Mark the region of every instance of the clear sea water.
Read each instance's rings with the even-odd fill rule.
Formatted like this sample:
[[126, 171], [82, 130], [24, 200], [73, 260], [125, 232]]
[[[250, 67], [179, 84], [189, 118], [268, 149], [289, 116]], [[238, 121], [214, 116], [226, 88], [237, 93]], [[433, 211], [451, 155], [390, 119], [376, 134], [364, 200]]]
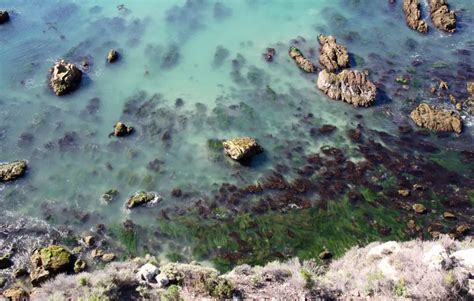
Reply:
[[[208, 0], [170, 1], [166, 0], [102, 1], [95, 0], [67, 1], [0, 0], [0, 7], [11, 11], [11, 22], [0, 27], [0, 161], [26, 159], [29, 163], [28, 175], [19, 181], [0, 185], [0, 208], [24, 215], [48, 219], [55, 225], [68, 224], [82, 231], [100, 223], [108, 225], [130, 219], [144, 227], [153, 227], [161, 208], [180, 206], [189, 199], [204, 197], [225, 182], [242, 185], [256, 182], [279, 162], [289, 163], [283, 152], [291, 141], [304, 143], [305, 152], [318, 151], [323, 144], [352, 149], [343, 129], [357, 126], [357, 114], [364, 115], [365, 126], [395, 134], [399, 124], [410, 124], [408, 113], [421, 99], [453, 108], [448, 99], [439, 99], [429, 93], [429, 87], [445, 76], [459, 97], [466, 97], [465, 81], [455, 78], [467, 68], [472, 68], [474, 47], [472, 0], [451, 1], [459, 17], [458, 33], [450, 35], [439, 32], [431, 25], [430, 33], [426, 37], [406, 28], [400, 0], [394, 6], [383, 0], [291, 1], [270, 0], [214, 1]], [[319, 33], [332, 34], [354, 54], [357, 69], [369, 68], [374, 81], [387, 77], [385, 86], [386, 100], [369, 109], [358, 109], [327, 98], [315, 88], [316, 75], [302, 74], [287, 54], [289, 45], [297, 45], [313, 62], [317, 62], [317, 37]], [[267, 151], [248, 167], [241, 167], [208, 149], [208, 139], [223, 139], [241, 135], [256, 137]], [[56, 97], [47, 85], [48, 70], [59, 57], [80, 65], [86, 57], [90, 65], [78, 90], [67, 96]], [[139, 190], [152, 190], [162, 195], [163, 201], [155, 208], [140, 208], [130, 212], [123, 208], [126, 198]], [[311, 139], [301, 120], [306, 114], [314, 114], [318, 125], [331, 124], [342, 130], [327, 138]], [[473, 148], [471, 118], [464, 112], [465, 133], [439, 143], [443, 149], [468, 150]], [[395, 76], [409, 74], [406, 70], [416, 59], [428, 61], [413, 75], [421, 84], [405, 92], [394, 81]], [[108, 137], [114, 123], [120, 120], [136, 128], [135, 135], [121, 139]], [[119, 190], [120, 198], [110, 205], [101, 202], [101, 194], [112, 188]], [[137, 115], [124, 114], [125, 105], [133, 109], [134, 102], [150, 100]], [[116, 48], [122, 56], [117, 63], [110, 65], [104, 60], [110, 48]], [[278, 50], [274, 62], [268, 63], [261, 57], [267, 46]], [[171, 198], [171, 190], [178, 187], [188, 194], [189, 198]], [[84, 221], [70, 216], [77, 211], [90, 213], [90, 218]], [[147, 168], [148, 162], [159, 159], [159, 171]], [[216, 50], [223, 47], [221, 59], [216, 59]], [[433, 68], [435, 62], [446, 64], [445, 68]], [[175, 105], [179, 97], [185, 102], [180, 108]], [[72, 138], [67, 142], [58, 142], [66, 135]], [[459, 55], [460, 50], [466, 50], [469, 55]]]

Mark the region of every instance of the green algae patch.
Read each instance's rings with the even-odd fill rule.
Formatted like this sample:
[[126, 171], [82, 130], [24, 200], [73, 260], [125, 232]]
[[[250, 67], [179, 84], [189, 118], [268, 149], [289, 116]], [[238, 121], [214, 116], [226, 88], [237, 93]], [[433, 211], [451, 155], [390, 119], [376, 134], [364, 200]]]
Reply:
[[39, 253], [41, 260], [42, 266], [48, 269], [55, 270], [60, 270], [69, 265], [71, 258], [71, 254], [63, 246], [53, 245], [46, 248], [40, 249]]
[[463, 162], [460, 158], [459, 153], [455, 151], [451, 151], [442, 151], [437, 153], [430, 156], [430, 160], [431, 160], [450, 171], [461, 173], [473, 173], [470, 171], [474, 169], [474, 162]]
[[259, 215], [253, 215], [249, 213], [242, 213], [226, 220], [206, 219], [193, 215], [178, 217], [172, 221], [160, 221], [160, 228], [163, 233], [175, 238], [185, 238], [193, 247], [194, 256], [198, 259], [211, 259], [217, 268], [222, 271], [226, 271], [239, 264], [261, 265], [275, 259], [282, 260], [296, 256], [302, 259], [317, 258], [322, 250], [327, 249], [337, 257], [342, 255], [350, 247], [361, 244], [363, 245], [375, 240], [380, 240], [379, 227], [391, 228], [390, 233], [382, 239], [405, 239], [404, 224], [399, 222], [400, 218], [399, 213], [395, 210], [367, 203], [356, 206], [351, 205], [346, 197], [341, 200], [328, 202], [326, 209], [315, 208], [307, 209], [297, 209], [286, 212], [270, 212]]

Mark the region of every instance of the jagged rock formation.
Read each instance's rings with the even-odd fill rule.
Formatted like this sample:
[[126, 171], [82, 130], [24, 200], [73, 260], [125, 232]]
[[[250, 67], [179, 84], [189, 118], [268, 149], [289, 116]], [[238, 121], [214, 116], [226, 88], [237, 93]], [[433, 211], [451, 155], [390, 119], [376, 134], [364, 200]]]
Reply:
[[448, 3], [446, 0], [429, 0], [430, 14], [432, 21], [436, 28], [443, 31], [448, 32], [455, 32], [456, 28], [456, 16], [454, 12], [449, 10]]
[[403, 0], [403, 9], [405, 16], [407, 25], [412, 29], [419, 31], [421, 33], [427, 33], [428, 31], [428, 26], [426, 22], [425, 21], [421, 19], [421, 12], [419, 0]]
[[50, 81], [50, 85], [57, 96], [63, 95], [71, 92], [75, 90], [79, 85], [81, 81], [82, 77], [82, 71], [73, 64], [69, 63], [63, 60], [59, 60], [50, 70], [51, 76]]
[[341, 100], [353, 105], [358, 106], [367, 107], [373, 104], [376, 96], [376, 86], [368, 79], [366, 74], [362, 72], [353, 70], [343, 70], [340, 74], [331, 73], [323, 69], [319, 74], [317, 81], [317, 87], [325, 93], [326, 95], [335, 100]]
[[1, 11], [0, 9], [0, 24], [3, 24], [9, 21], [10, 17], [8, 12], [6, 11]]
[[440, 132], [445, 132], [452, 131], [457, 133], [461, 133], [462, 129], [462, 122], [460, 117], [456, 114], [454, 112], [437, 108], [435, 106], [431, 106], [425, 103], [421, 103], [418, 107], [413, 110], [410, 115], [411, 119], [417, 124], [415, 125], [429, 129]]
[[320, 57], [319, 62], [327, 71], [331, 72], [335, 72], [341, 69], [349, 67], [349, 57], [348, 53], [347, 48], [343, 46], [336, 43], [336, 39], [332, 36], [328, 36], [320, 35], [318, 39], [320, 46]]
[[263, 152], [263, 148], [257, 143], [255, 139], [247, 137], [240, 138], [236, 138], [229, 140], [223, 142], [224, 151], [228, 156], [237, 161], [249, 158], [262, 152]]
[[313, 63], [304, 57], [300, 50], [293, 46], [291, 46], [289, 50], [289, 54], [290, 56], [295, 62], [300, 69], [306, 72], [311, 73], [315, 72], [316, 68]]
[[7, 163], [1, 163], [0, 166], [0, 182], [11, 181], [16, 179], [22, 176], [25, 172], [27, 168], [27, 162], [23, 160], [18, 160], [20, 161], [15, 161]]

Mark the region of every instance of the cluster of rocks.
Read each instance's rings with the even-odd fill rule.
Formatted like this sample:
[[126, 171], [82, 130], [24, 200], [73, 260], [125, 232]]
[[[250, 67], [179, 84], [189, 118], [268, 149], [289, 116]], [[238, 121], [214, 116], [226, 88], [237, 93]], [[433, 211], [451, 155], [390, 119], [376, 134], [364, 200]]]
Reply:
[[447, 32], [454, 32], [456, 29], [456, 16], [454, 12], [449, 10], [448, 3], [446, 0], [429, 0], [430, 15], [433, 23], [437, 29]]
[[0, 25], [8, 22], [10, 19], [9, 13], [6, 11], [4, 11], [0, 10]]
[[25, 172], [27, 168], [27, 162], [23, 160], [18, 160], [20, 161], [15, 161], [7, 163], [1, 163], [0, 166], [0, 182], [12, 181], [24, 175]]
[[422, 20], [421, 15], [420, 3], [419, 0], [403, 0], [403, 10], [405, 14], [406, 20], [406, 22], [409, 27], [422, 33], [427, 33], [428, 31], [428, 26], [426, 22], [427, 21]]
[[290, 56], [295, 62], [300, 69], [306, 72], [311, 73], [315, 72], [316, 68], [314, 64], [309, 60], [305, 58], [301, 51], [297, 48], [293, 46], [291, 46], [289, 50], [289, 54]]
[[[430, 0], [428, 1], [431, 19], [435, 27], [440, 30], [453, 33], [456, 29], [456, 16], [454, 12], [449, 10], [448, 3], [446, 0]], [[403, 10], [405, 15], [407, 26], [422, 33], [428, 33], [428, 26], [426, 21], [422, 20], [421, 15], [420, 0], [403, 0]]]
[[411, 118], [416, 124], [418, 126], [430, 129], [436, 131], [447, 132], [452, 131], [458, 134], [462, 132], [462, 123], [461, 119], [458, 115], [451, 111], [444, 110], [430, 105], [426, 103], [421, 103], [418, 107], [413, 110], [410, 115]]
[[329, 72], [326, 70], [322, 70], [319, 74], [317, 81], [317, 87], [334, 100], [341, 100], [357, 107], [368, 107], [374, 103], [376, 96], [376, 86], [370, 81], [365, 73], [357, 70], [344, 70], [338, 74]]

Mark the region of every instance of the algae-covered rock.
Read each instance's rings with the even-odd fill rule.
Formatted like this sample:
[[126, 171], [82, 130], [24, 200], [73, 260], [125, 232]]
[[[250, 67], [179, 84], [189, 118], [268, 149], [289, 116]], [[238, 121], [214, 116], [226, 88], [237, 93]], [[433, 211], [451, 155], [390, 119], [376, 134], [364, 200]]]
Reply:
[[16, 179], [22, 176], [25, 172], [27, 168], [27, 162], [23, 160], [18, 160], [20, 161], [15, 161], [7, 163], [0, 163], [0, 182], [9, 181], [15, 180]]
[[118, 60], [119, 56], [119, 53], [114, 49], [112, 49], [108, 52], [107, 57], [107, 61], [108, 63], [112, 63]]
[[313, 63], [304, 57], [300, 50], [293, 46], [291, 46], [289, 50], [289, 54], [290, 56], [295, 62], [300, 69], [306, 72], [311, 73], [315, 72], [316, 68]]
[[341, 100], [353, 105], [358, 106], [367, 107], [373, 104], [375, 100], [377, 90], [375, 85], [370, 81], [365, 73], [353, 70], [344, 70], [338, 74], [328, 72], [327, 70], [322, 70], [319, 74], [317, 81], [317, 87], [326, 94], [326, 95], [335, 100]]
[[81, 259], [77, 259], [74, 263], [74, 268], [73, 268], [75, 273], [79, 273], [85, 271], [87, 267], [87, 263], [83, 260]]
[[421, 17], [421, 13], [420, 4], [419, 0], [403, 0], [403, 10], [405, 15], [407, 26], [422, 33], [427, 33], [428, 31], [428, 26], [426, 22], [427, 21], [422, 20]]
[[131, 209], [138, 206], [141, 206], [153, 203], [156, 203], [160, 198], [156, 193], [152, 192], [138, 191], [140, 192], [137, 192], [127, 200], [126, 204], [126, 208]]
[[47, 247], [35, 250], [30, 258], [32, 269], [30, 276], [32, 284], [37, 285], [46, 280], [60, 273], [68, 270], [71, 264], [72, 254], [67, 250], [63, 247], [58, 245], [52, 245]]
[[331, 72], [335, 72], [341, 69], [349, 67], [349, 55], [346, 47], [343, 46], [336, 43], [336, 39], [332, 36], [328, 36], [320, 35], [318, 39], [320, 46], [320, 63], [327, 71]]
[[101, 196], [101, 200], [108, 204], [109, 203], [114, 202], [112, 201], [116, 200], [119, 195], [119, 194], [118, 190], [115, 189], [111, 189], [107, 191]]
[[81, 81], [82, 77], [82, 71], [73, 64], [67, 62], [63, 60], [59, 60], [50, 70], [51, 76], [50, 81], [50, 85], [57, 96], [63, 95], [71, 92], [75, 90], [79, 85]]
[[461, 119], [458, 115], [451, 111], [440, 109], [422, 102], [418, 107], [411, 112], [410, 116], [417, 126], [430, 129], [439, 132], [447, 132], [452, 131], [458, 133], [458, 134], [462, 132], [462, 123]]
[[0, 9], [0, 24], [3, 24], [9, 21], [10, 19], [9, 13], [6, 11], [1, 11]]
[[432, 21], [436, 28], [443, 31], [453, 33], [456, 29], [456, 16], [454, 12], [449, 10], [448, 3], [446, 0], [429, 0], [430, 13]]
[[239, 138], [236, 138], [224, 141], [222, 144], [225, 152], [228, 156], [237, 161], [249, 158], [262, 152], [263, 152], [263, 148], [259, 145], [255, 139], [247, 137], [243, 137]]

